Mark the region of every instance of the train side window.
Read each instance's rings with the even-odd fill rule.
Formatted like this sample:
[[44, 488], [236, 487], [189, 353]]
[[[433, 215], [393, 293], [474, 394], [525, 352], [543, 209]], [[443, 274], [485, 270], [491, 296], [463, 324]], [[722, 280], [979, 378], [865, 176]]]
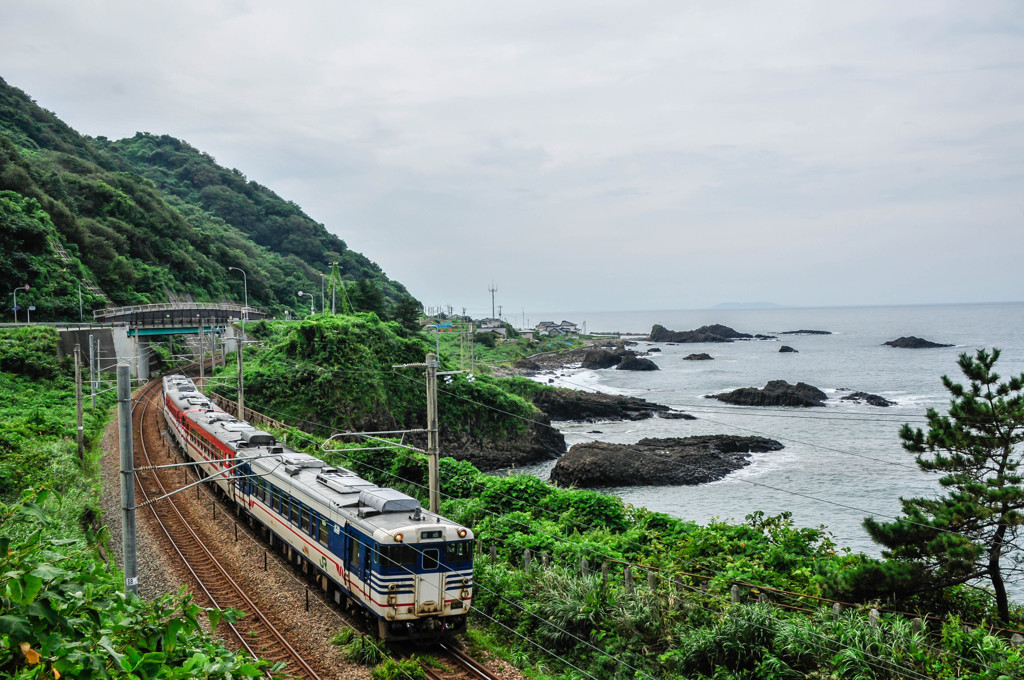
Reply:
[[273, 486], [271, 490], [272, 494], [272, 507], [276, 512], [281, 513], [281, 493], [279, 489]]
[[319, 520], [319, 535], [318, 540], [322, 545], [327, 546], [329, 537], [329, 521], [326, 519], [321, 517]]
[[299, 505], [295, 498], [291, 498], [290, 503], [291, 510], [290, 515], [290, 520], [294, 525], [298, 526], [299, 522]]
[[429, 549], [423, 551], [423, 571], [438, 569], [440, 557], [440, 551], [437, 549]]
[[304, 508], [302, 512], [301, 522], [300, 525], [303, 532], [308, 534], [310, 533], [311, 517], [311, 512], [308, 508]]

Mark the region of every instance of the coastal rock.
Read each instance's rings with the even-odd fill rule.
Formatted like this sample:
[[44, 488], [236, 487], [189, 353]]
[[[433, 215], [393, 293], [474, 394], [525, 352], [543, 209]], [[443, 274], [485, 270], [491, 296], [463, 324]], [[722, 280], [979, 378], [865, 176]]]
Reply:
[[779, 350], [780, 353], [798, 353], [798, 351], [790, 346], [786, 345], [782, 345]]
[[937, 343], [914, 336], [906, 336], [883, 343], [882, 345], [900, 348], [936, 348], [951, 347], [955, 345]]
[[751, 339], [755, 336], [738, 332], [731, 328], [720, 324], [708, 325], [689, 331], [672, 331], [659, 324], [654, 324], [648, 339], [655, 342], [686, 343], [713, 342], [731, 342], [737, 339]]
[[655, 352], [662, 352], [661, 348], [657, 347], [652, 347], [647, 351], [652, 353]]
[[609, 368], [618, 365], [622, 359], [620, 355], [606, 349], [600, 348], [596, 348], [587, 351], [583, 358], [581, 367], [587, 369], [600, 369]]
[[696, 417], [688, 413], [677, 411], [670, 411], [666, 412], [658, 412], [657, 417], [665, 419], [696, 420]]
[[764, 388], [747, 387], [720, 394], [705, 396], [731, 404], [749, 406], [775, 406], [824, 407], [824, 401], [828, 399], [827, 395], [818, 388], [802, 382], [792, 385], [784, 380], [776, 380], [768, 382]]
[[527, 357], [524, 357], [515, 362], [514, 367], [519, 370], [533, 372], [542, 370], [542, 367], [535, 361]]
[[686, 356], [683, 360], [691, 360], [695, 361], [700, 360], [713, 360], [713, 357], [706, 353], [694, 353]]
[[888, 400], [880, 396], [863, 392], [854, 392], [841, 398], [842, 401], [851, 401], [859, 403], [863, 402], [873, 406], [882, 407], [886, 407], [896, 405], [896, 403]]
[[[449, 433], [442, 435], [440, 444], [445, 456], [450, 456], [458, 460], [467, 460], [479, 469], [484, 471], [516, 467], [557, 458], [566, 451], [566, 443], [563, 435], [550, 425], [550, 420], [545, 414], [537, 414], [523, 433], [500, 439], [484, 439], [468, 433]], [[408, 443], [414, 446], [426, 447], [426, 434], [410, 435]]]
[[749, 453], [775, 451], [784, 448], [781, 443], [766, 438], [722, 435], [707, 435], [681, 438], [642, 439], [636, 444], [629, 445], [591, 442], [574, 445], [555, 465], [550, 475], [550, 481], [560, 486], [594, 487], [649, 485], [694, 485], [715, 481], [749, 464]]
[[779, 333], [782, 335], [829, 335], [833, 332], [822, 330], [812, 330], [802, 329], [800, 330], [787, 331]]
[[562, 388], [540, 390], [531, 396], [532, 403], [553, 420], [584, 422], [623, 420], [635, 421], [650, 418], [656, 414], [670, 413], [671, 409], [667, 406], [650, 402], [640, 398], [606, 394], [598, 392], [586, 392]]
[[655, 370], [659, 370], [659, 368], [654, 362], [649, 359], [638, 357], [634, 355], [626, 355], [616, 367], [616, 370], [648, 371]]

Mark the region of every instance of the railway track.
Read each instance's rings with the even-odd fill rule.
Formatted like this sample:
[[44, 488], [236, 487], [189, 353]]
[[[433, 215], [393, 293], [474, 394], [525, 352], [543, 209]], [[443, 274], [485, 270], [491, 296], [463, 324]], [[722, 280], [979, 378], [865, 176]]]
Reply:
[[441, 643], [437, 645], [438, 651], [435, 656], [439, 665], [445, 667], [443, 670], [428, 664], [421, 663], [421, 667], [429, 680], [503, 680], [500, 676], [495, 675], [489, 669], [450, 644]]
[[[320, 680], [318, 673], [288, 641], [230, 575], [207, 546], [205, 540], [187, 521], [175, 497], [171, 496], [147, 505], [171, 548], [181, 559], [196, 586], [194, 591], [198, 599], [206, 599], [208, 605], [220, 609], [234, 608], [248, 613], [234, 624], [223, 619], [217, 631], [228, 640], [236, 640], [238, 647], [252, 656], [287, 664], [286, 671], [297, 677]], [[137, 404], [133, 411], [133, 425], [142, 453], [136, 464], [156, 465], [154, 443], [160, 441], [159, 426], [159, 411], [149, 408], [160, 393], [160, 384], [154, 381], [140, 391]], [[170, 484], [157, 470], [135, 473], [142, 503], [167, 495]]]

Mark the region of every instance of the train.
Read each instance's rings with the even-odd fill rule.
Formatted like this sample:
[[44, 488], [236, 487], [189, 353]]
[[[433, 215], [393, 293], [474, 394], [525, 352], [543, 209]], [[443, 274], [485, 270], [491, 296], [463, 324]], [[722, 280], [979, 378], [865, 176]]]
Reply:
[[317, 571], [317, 581], [341, 604], [365, 617], [373, 634], [386, 641], [422, 641], [449, 637], [465, 630], [473, 596], [474, 535], [471, 529], [424, 509], [418, 500], [395, 489], [380, 487], [345, 468], [332, 466], [314, 456], [294, 450], [276, 440], [274, 436], [228, 414], [200, 392], [192, 380], [183, 375], [163, 376], [163, 414], [173, 439], [207, 479], [218, 487], [239, 513], [267, 529], [272, 546], [275, 539], [294, 563]]

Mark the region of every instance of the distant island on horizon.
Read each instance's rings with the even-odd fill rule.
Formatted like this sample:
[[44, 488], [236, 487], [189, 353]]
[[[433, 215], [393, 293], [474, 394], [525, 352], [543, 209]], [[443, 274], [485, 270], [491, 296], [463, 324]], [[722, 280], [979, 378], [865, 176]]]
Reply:
[[780, 308], [784, 306], [773, 302], [761, 301], [756, 302], [725, 302], [714, 305], [711, 309], [757, 309]]

